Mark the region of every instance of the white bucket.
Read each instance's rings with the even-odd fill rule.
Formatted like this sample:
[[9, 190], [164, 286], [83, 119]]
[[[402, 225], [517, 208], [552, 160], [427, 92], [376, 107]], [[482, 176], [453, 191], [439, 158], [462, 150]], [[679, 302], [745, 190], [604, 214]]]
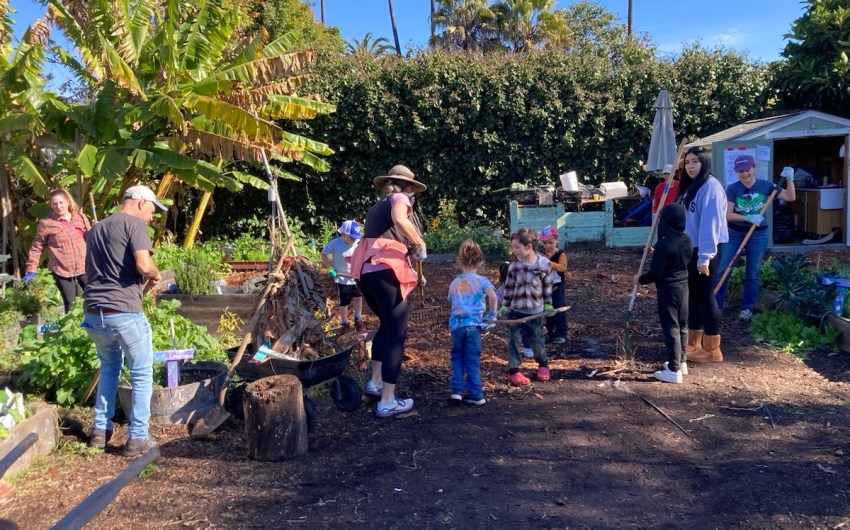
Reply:
[[559, 176], [562, 186], [563, 190], [569, 192], [576, 192], [580, 191], [578, 185], [577, 175], [575, 171], [570, 171], [566, 173]]
[[600, 188], [604, 193], [604, 198], [607, 200], [620, 198], [628, 196], [628, 190], [625, 183], [621, 181], [615, 182], [608, 182], [600, 184]]

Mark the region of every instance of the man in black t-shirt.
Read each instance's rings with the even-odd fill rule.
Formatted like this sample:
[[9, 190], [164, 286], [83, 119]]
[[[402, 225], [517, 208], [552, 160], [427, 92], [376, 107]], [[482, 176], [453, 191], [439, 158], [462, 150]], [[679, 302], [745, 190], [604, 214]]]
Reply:
[[126, 457], [138, 456], [157, 444], [148, 431], [152, 385], [153, 348], [151, 327], [143, 313], [142, 300], [145, 284], [161, 282], [161, 276], [151, 257], [153, 247], [147, 230], [156, 209], [166, 210], [149, 187], [139, 185], [131, 187], [125, 191], [121, 210], [96, 224], [88, 234], [86, 261], [85, 315], [83, 325], [96, 346], [101, 365], [101, 373], [97, 390], [92, 433], [90, 443], [93, 447], [104, 448], [111, 437], [113, 428], [111, 419], [114, 414], [119, 376], [125, 357], [131, 376], [131, 408], [128, 440], [122, 452]]

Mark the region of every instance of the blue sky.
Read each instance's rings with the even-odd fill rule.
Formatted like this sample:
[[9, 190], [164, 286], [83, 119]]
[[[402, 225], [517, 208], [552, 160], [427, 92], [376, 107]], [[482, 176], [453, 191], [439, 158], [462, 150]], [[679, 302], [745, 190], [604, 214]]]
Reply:
[[[633, 31], [647, 33], [662, 53], [677, 54], [685, 43], [700, 42], [709, 47], [720, 45], [745, 53], [752, 58], [767, 62], [778, 59], [785, 44], [782, 36], [790, 31], [791, 23], [802, 15], [804, 6], [799, 0], [717, 0], [710, 2], [691, 0], [633, 0]], [[343, 38], [347, 40], [351, 37], [361, 38], [369, 31], [374, 37], [383, 36], [393, 42], [387, 0], [325, 0], [326, 24], [339, 27]], [[431, 0], [394, 0], [393, 4], [402, 49], [410, 45], [425, 45], [430, 34], [429, 13]], [[628, 0], [602, 0], [598, 2], [620, 17], [625, 25], [628, 12]], [[560, 0], [557, 7], [566, 9], [573, 1]], [[314, 8], [319, 19], [320, 3], [316, 0]]]
[[[804, 5], [798, 0], [715, 0], [711, 2], [692, 0], [633, 0], [633, 31], [647, 33], [662, 55], [678, 53], [686, 43], [700, 42], [707, 47], [722, 46], [744, 53], [753, 59], [768, 62], [778, 59], [785, 44], [783, 35], [789, 32], [791, 23], [803, 13]], [[342, 37], [347, 40], [353, 37], [360, 39], [369, 31], [375, 38], [382, 36], [393, 42], [387, 0], [325, 0], [327, 25], [339, 26]], [[410, 46], [425, 46], [430, 33], [429, 14], [430, 0], [393, 0], [394, 8], [401, 46], [405, 49]], [[10, 0], [10, 6], [18, 12], [13, 15], [16, 37], [45, 12], [45, 8], [32, 0]], [[602, 5], [620, 17], [625, 25], [629, 0], [598, 0]], [[559, 0], [558, 7], [566, 8], [573, 2], [566, 0]], [[48, 72], [63, 77], [56, 67], [47, 67]], [[319, 0], [314, 0], [314, 9], [319, 19]]]

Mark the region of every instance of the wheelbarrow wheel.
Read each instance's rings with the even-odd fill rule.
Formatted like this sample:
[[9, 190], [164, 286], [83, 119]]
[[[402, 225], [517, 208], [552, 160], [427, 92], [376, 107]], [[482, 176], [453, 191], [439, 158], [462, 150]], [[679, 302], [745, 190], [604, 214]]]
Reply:
[[361, 404], [362, 398], [362, 393], [359, 385], [351, 376], [341, 375], [332, 381], [330, 385], [331, 397], [336, 409], [343, 412], [352, 412], [358, 409]]
[[308, 432], [313, 432], [317, 423], [318, 419], [318, 413], [314, 402], [307, 394], [303, 394], [303, 402], [306, 419], [307, 422]]

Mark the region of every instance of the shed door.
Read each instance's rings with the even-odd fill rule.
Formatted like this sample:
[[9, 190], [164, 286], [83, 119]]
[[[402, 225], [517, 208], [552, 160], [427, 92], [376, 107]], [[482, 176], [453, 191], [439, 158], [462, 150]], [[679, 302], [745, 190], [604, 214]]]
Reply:
[[[773, 140], [769, 139], [760, 140], [715, 142], [712, 146], [712, 173], [726, 186], [738, 181], [737, 175], [733, 168], [734, 160], [739, 156], [745, 154], [752, 156], [756, 164], [756, 178], [775, 182], [774, 175], [773, 161], [774, 157], [773, 146]], [[769, 221], [769, 247], [773, 247], [773, 223]], [[773, 219], [773, 209], [772, 204], [765, 216], [769, 220]]]

